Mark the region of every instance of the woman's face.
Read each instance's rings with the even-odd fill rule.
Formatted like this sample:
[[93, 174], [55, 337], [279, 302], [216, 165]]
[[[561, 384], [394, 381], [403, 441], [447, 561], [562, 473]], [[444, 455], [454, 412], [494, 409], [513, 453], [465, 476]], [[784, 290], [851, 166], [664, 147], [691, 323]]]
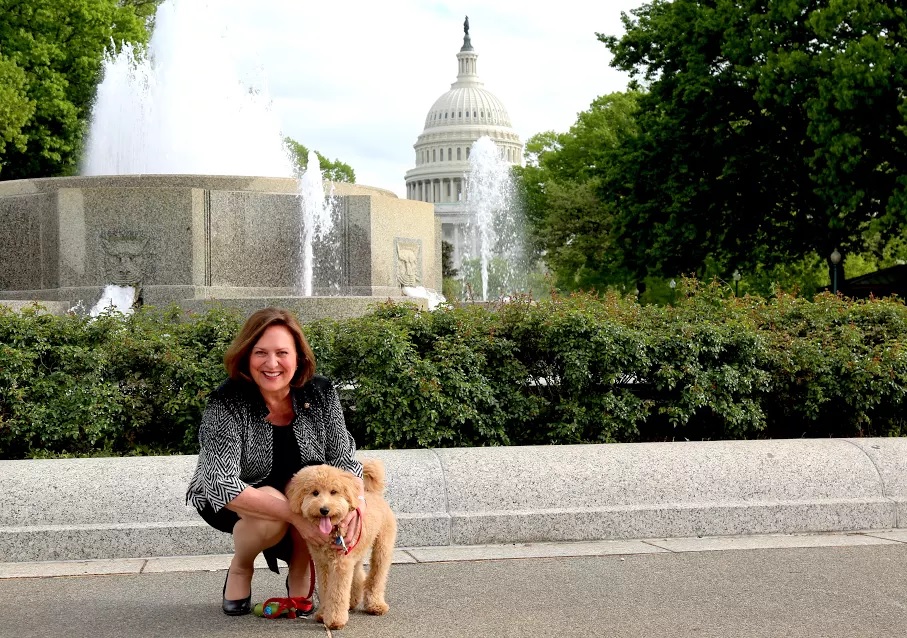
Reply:
[[275, 325], [267, 328], [251, 350], [249, 363], [250, 375], [262, 393], [281, 393], [287, 390], [296, 371], [298, 359], [294, 340], [291, 332], [284, 325]]

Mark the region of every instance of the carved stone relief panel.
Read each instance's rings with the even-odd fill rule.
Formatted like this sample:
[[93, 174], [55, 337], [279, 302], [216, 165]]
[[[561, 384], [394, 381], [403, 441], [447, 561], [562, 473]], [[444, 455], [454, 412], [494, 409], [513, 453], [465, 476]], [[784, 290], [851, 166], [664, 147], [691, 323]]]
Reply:
[[397, 237], [395, 241], [396, 263], [396, 279], [400, 286], [414, 287], [422, 285], [422, 239], [410, 239]]
[[134, 232], [109, 232], [102, 234], [99, 240], [100, 256], [99, 262], [101, 279], [105, 284], [128, 285], [138, 286], [147, 279], [149, 267], [151, 260], [149, 238]]

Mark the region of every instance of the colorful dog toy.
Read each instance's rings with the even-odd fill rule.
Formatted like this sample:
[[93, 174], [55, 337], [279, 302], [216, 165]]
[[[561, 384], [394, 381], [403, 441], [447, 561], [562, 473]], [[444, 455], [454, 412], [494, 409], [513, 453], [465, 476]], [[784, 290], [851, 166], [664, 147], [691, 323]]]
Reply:
[[253, 613], [257, 616], [272, 619], [276, 619], [285, 616], [290, 619], [297, 618], [297, 610], [302, 608], [303, 600], [311, 607], [311, 603], [306, 599], [302, 597], [295, 598], [291, 597], [280, 598], [276, 597], [267, 600], [263, 603], [256, 604], [253, 609]]

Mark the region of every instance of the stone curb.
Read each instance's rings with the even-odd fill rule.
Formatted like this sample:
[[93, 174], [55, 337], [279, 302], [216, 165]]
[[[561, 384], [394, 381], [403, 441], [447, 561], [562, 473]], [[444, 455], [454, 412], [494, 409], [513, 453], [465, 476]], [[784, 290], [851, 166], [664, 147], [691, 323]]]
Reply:
[[[639, 554], [833, 547], [907, 544], [907, 530], [879, 530], [847, 533], [808, 534], [621, 540], [585, 542], [508, 544], [502, 545], [396, 548], [393, 563], [401, 564], [498, 560], [515, 560], [594, 556], [619, 556]], [[0, 563], [0, 579], [88, 576], [120, 574], [143, 574], [173, 572], [218, 571], [228, 569], [232, 554], [212, 554], [196, 556]], [[262, 556], [256, 560], [256, 569], [267, 569]]]
[[[526, 543], [897, 529], [907, 526], [907, 438], [874, 438], [870, 439], [814, 439], [369, 451], [360, 456], [381, 458], [387, 467], [388, 499], [399, 518], [398, 547], [452, 547]], [[184, 489], [197, 461], [195, 456], [0, 461], [0, 480], [6, 488], [0, 498], [0, 562], [47, 561], [229, 554], [230, 537], [208, 528], [184, 502]]]

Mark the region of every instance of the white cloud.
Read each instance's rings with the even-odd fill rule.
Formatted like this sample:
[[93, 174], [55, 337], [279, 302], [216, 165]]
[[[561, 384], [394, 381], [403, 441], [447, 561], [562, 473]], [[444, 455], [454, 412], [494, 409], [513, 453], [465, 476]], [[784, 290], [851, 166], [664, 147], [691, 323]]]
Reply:
[[449, 1], [385, 0], [339, 0], [313, 3], [306, 0], [222, 0], [214, 2], [228, 26], [227, 36], [241, 68], [262, 68], [268, 77], [268, 89], [286, 134], [329, 157], [340, 159], [354, 167], [359, 183], [386, 188], [404, 196], [404, 172], [414, 165], [413, 145], [423, 128], [425, 115], [436, 99], [447, 90], [456, 77], [456, 55], [463, 42], [463, 15], [469, 15], [471, 40], [479, 56], [478, 71], [486, 86], [507, 106], [513, 125], [523, 140], [543, 130], [566, 131], [597, 96], [625, 89], [627, 77], [608, 66], [610, 54], [594, 33], [621, 34], [620, 13], [641, 5], [643, 0], [564, 0], [554, 3], [520, 0]]

